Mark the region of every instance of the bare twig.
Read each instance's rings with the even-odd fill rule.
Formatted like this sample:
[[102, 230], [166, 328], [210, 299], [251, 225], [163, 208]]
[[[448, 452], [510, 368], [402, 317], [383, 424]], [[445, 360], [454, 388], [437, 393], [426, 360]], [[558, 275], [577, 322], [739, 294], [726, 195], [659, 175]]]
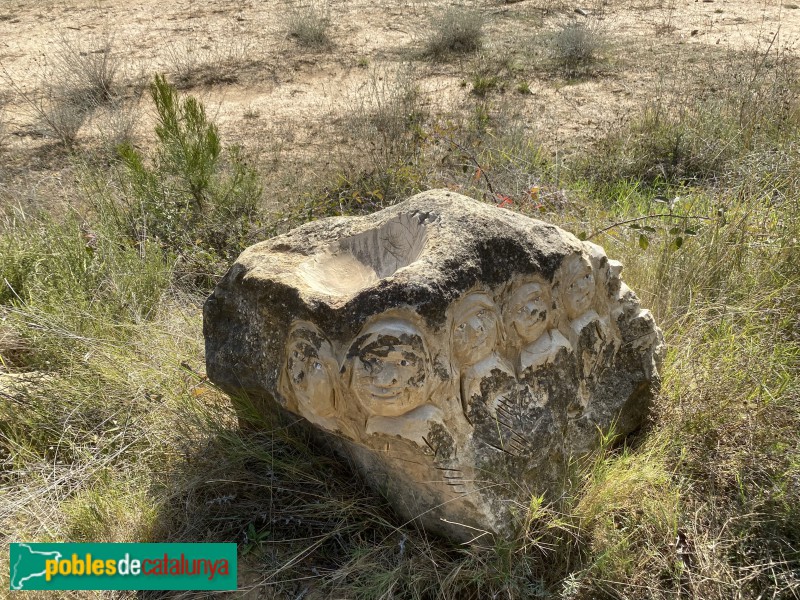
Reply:
[[474, 154], [461, 144], [451, 138], [434, 133], [434, 136], [454, 146], [463, 152], [466, 156], [477, 168], [479, 173], [486, 183], [488, 189], [495, 198], [497, 196], [493, 186], [484, 168], [478, 161]]
[[627, 224], [653, 218], [663, 218], [665, 217], [678, 218], [686, 220], [705, 220], [710, 221], [715, 220], [711, 217], [693, 215], [677, 215], [673, 213], [656, 213], [616, 222], [604, 228], [595, 231], [584, 239], [589, 240], [598, 235], [617, 227]]

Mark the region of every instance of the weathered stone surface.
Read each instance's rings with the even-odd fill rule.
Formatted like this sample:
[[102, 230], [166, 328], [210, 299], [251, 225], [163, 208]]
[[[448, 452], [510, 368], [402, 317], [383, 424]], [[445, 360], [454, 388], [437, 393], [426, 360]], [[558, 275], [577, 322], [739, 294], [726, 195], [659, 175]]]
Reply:
[[245, 250], [204, 306], [207, 367], [210, 378], [232, 394], [246, 394], [267, 409], [287, 412], [305, 419], [330, 448], [352, 462], [373, 486], [382, 491], [400, 514], [454, 540], [468, 541], [483, 533], [509, 536], [533, 494], [558, 499], [569, 460], [596, 448], [601, 431], [631, 432], [641, 424], [657, 381], [664, 340], [652, 317], [620, 278], [621, 264], [607, 258], [603, 250], [556, 227], [446, 191], [430, 191], [367, 217], [322, 219]]

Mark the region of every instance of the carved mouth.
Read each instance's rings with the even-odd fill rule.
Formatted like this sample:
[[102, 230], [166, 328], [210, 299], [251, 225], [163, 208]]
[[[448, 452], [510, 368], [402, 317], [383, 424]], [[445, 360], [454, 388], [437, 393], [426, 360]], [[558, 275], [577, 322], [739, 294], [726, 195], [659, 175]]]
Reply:
[[592, 297], [591, 290], [587, 290], [587, 291], [577, 296], [575, 301], [575, 305], [581, 307], [585, 307], [591, 304]]
[[483, 334], [479, 339], [469, 346], [470, 349], [481, 349], [487, 347], [490, 336], [487, 334]]
[[371, 395], [375, 398], [382, 400], [390, 400], [395, 399], [402, 394], [403, 390], [402, 389], [386, 390], [387, 389], [376, 390], [374, 387], [371, 391]]

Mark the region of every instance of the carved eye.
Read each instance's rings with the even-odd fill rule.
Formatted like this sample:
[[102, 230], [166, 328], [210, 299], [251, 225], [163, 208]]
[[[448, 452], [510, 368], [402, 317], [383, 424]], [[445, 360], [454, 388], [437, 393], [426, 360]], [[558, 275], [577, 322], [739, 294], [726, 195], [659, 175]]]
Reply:
[[462, 323], [457, 327], [457, 331], [461, 332], [465, 331], [466, 327], [466, 323]]
[[320, 370], [322, 369], [322, 365], [320, 362], [316, 361], [315, 361], [312, 366], [314, 370]]
[[402, 359], [399, 364], [404, 367], [409, 365], [409, 361], [405, 359]]
[[486, 314], [486, 310], [482, 309], [478, 311], [477, 315], [479, 318], [483, 318]]

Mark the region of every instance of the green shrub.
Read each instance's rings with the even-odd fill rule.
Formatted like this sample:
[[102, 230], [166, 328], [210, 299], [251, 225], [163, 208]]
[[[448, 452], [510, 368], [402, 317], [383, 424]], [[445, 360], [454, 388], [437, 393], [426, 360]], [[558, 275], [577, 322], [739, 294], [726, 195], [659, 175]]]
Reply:
[[625, 128], [611, 132], [603, 142], [607, 150], [606, 154], [600, 154], [603, 167], [597, 170], [598, 176], [619, 179], [634, 179], [649, 182], [659, 181], [676, 183], [709, 179], [719, 176], [738, 150], [728, 142], [736, 134], [731, 123], [720, 114], [718, 107], [693, 105], [686, 110], [673, 111], [664, 107], [650, 105]]
[[481, 74], [475, 74], [472, 79], [472, 93], [481, 98], [485, 97], [489, 92], [498, 87], [498, 81], [497, 77], [489, 76]]
[[216, 272], [247, 245], [249, 232], [261, 194], [261, 188], [255, 171], [247, 165], [239, 148], [235, 146], [224, 152], [216, 126], [208, 120], [204, 107], [196, 98], [190, 96], [183, 100], [163, 76], [157, 76], [149, 89], [158, 114], [156, 130], [158, 146], [150, 161], [130, 145], [120, 146], [120, 154], [125, 168], [122, 175], [130, 190], [130, 196], [124, 199], [128, 233], [135, 241], [156, 240], [182, 257], [181, 268], [191, 275], [195, 283], [210, 284]]

